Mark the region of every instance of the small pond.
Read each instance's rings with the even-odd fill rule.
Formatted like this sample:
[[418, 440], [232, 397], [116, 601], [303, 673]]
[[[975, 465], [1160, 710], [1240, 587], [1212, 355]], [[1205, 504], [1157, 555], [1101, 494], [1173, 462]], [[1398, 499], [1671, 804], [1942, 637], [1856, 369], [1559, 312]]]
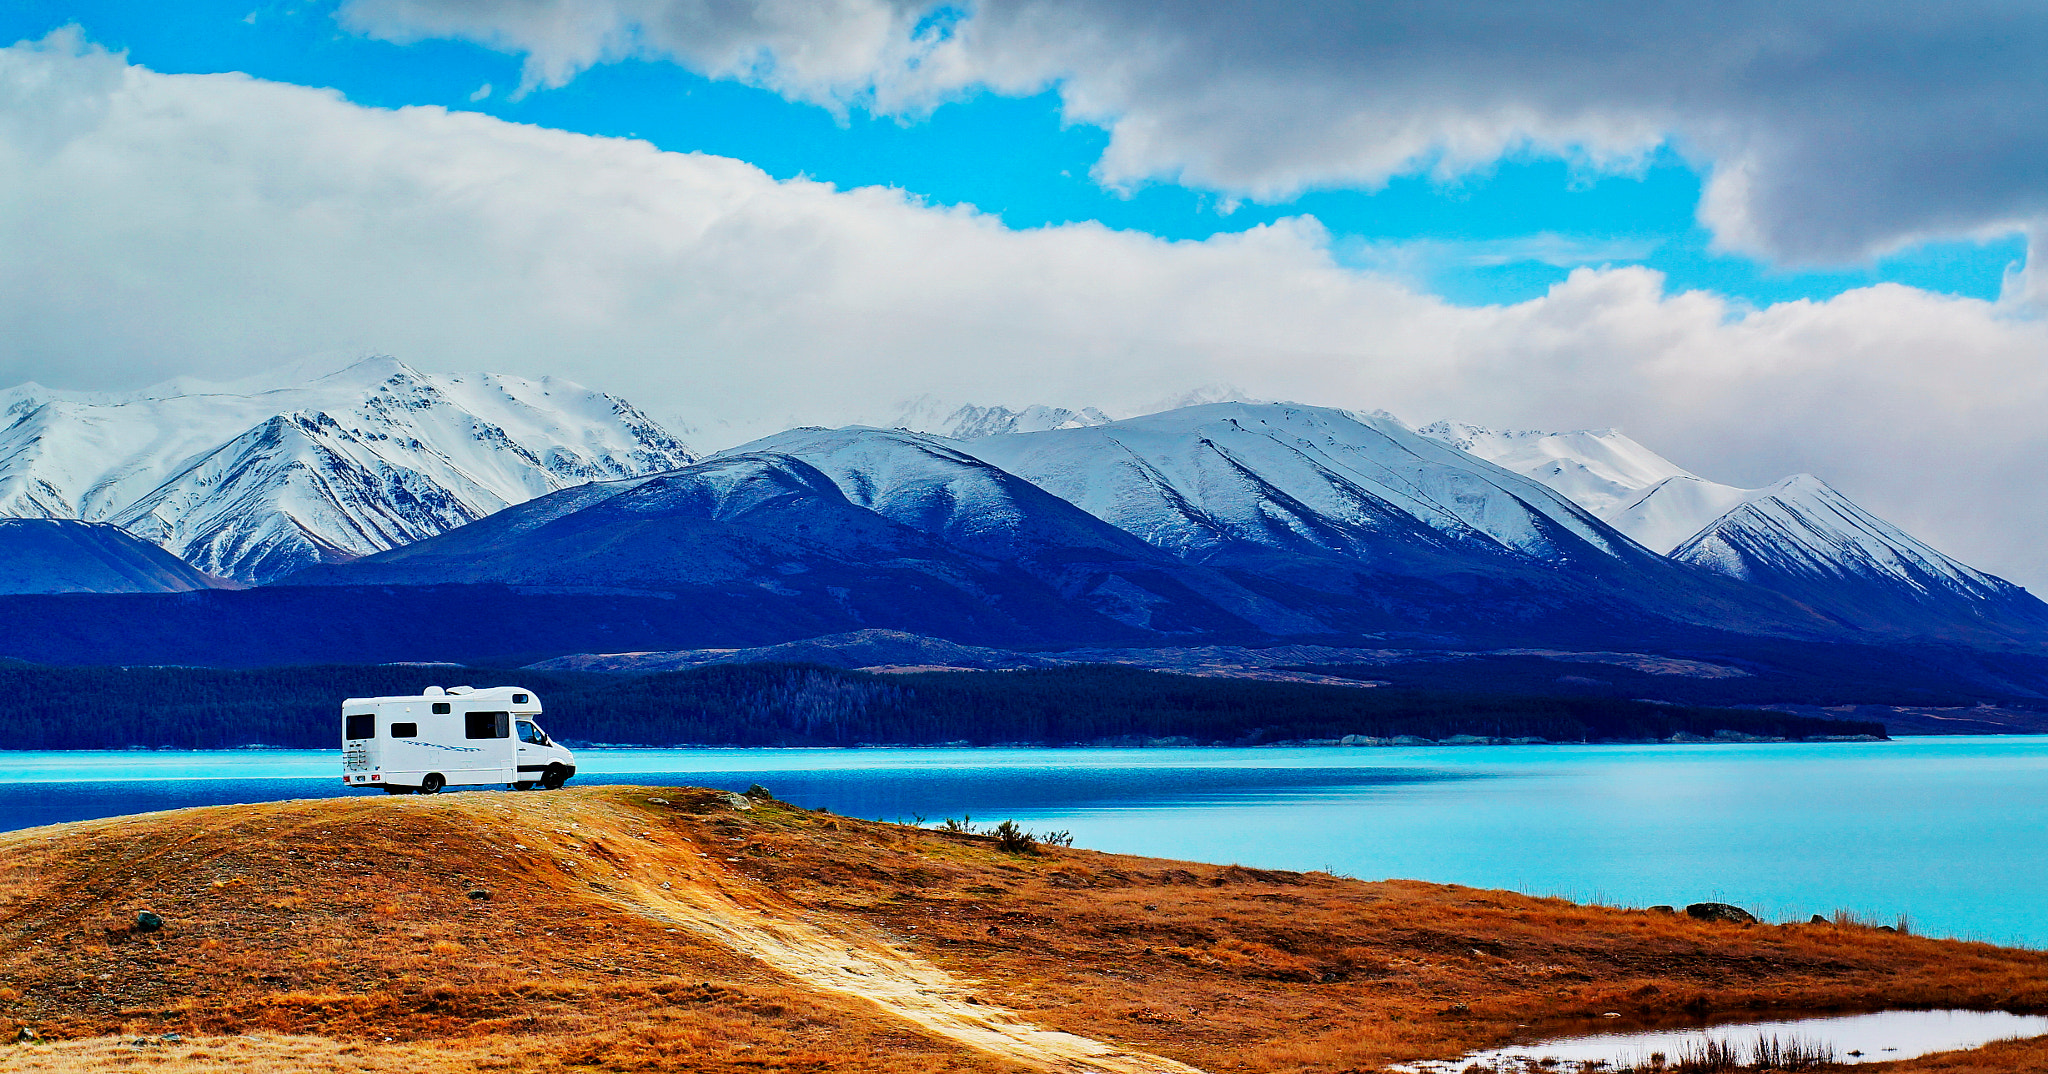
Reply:
[[[1895, 1061], [1937, 1052], [1979, 1047], [1993, 1041], [2048, 1035], [2048, 1016], [2012, 1014], [1998, 1011], [1937, 1010], [1907, 1011], [1581, 1036], [1474, 1052], [1458, 1059], [1420, 1062], [1400, 1068], [1420, 1074], [1458, 1074], [1473, 1067], [1501, 1073], [1656, 1070], [1713, 1056], [1743, 1067], [1769, 1065], [1786, 1070], [1804, 1059], [1821, 1058], [1844, 1064]], [[1780, 1062], [1759, 1064], [1759, 1049], [1778, 1054]]]

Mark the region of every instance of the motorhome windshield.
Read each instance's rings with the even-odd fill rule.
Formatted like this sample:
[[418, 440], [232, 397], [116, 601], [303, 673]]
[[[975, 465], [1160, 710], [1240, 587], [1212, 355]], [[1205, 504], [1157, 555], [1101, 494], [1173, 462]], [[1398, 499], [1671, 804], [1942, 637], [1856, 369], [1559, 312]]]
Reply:
[[544, 732], [533, 722], [522, 720], [518, 722], [518, 736], [522, 742], [538, 745], [546, 745], [550, 743]]

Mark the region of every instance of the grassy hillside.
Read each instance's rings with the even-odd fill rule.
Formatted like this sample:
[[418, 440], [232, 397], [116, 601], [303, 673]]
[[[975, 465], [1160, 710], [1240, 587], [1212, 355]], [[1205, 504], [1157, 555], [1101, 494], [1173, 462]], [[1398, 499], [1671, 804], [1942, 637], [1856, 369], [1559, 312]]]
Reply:
[[[30, 1028], [49, 1043], [0, 1046], [0, 1070], [343, 1071], [1063, 1072], [1157, 1074], [1220, 1071], [1356, 1074], [1529, 1037], [1738, 1017], [1947, 1006], [2048, 1010], [2048, 955], [1829, 924], [1740, 925], [1449, 886], [1154, 860], [868, 822], [697, 789], [605, 788], [234, 805], [72, 824], [0, 835], [0, 975], [0, 1035]], [[2040, 1070], [2048, 1062], [2048, 1040], [1877, 1068], [1891, 1072]]]
[[235, 670], [200, 668], [56, 668], [0, 666], [0, 741], [12, 749], [231, 748], [251, 744], [304, 748], [335, 746], [341, 699], [416, 692], [428, 684], [523, 685], [542, 696], [549, 730], [564, 741], [648, 745], [846, 746], [859, 744], [1126, 743], [1169, 737], [1242, 745], [1351, 735], [1445, 737], [1462, 734], [1572, 742], [1659, 739], [1681, 732], [1709, 736], [1720, 730], [1778, 737], [1884, 733], [1881, 724], [1833, 721], [1778, 713], [1661, 705], [1622, 698], [1537, 696], [1473, 690], [1361, 688], [1170, 675], [1118, 666], [1089, 666], [1021, 671], [881, 675], [803, 665], [723, 665], [644, 676], [458, 668], [334, 666]]

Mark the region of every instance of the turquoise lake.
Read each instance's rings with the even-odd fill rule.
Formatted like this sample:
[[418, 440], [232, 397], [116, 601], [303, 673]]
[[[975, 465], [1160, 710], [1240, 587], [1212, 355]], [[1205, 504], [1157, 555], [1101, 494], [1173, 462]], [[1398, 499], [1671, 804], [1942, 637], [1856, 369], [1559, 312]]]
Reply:
[[[1189, 750], [879, 749], [837, 750], [583, 750], [573, 783], [695, 784], [741, 790], [758, 781], [786, 801], [859, 817], [904, 820], [971, 816], [977, 824], [1011, 818], [1036, 830], [1069, 829], [1078, 847], [1292, 870], [1324, 869], [1365, 879], [1408, 877], [1631, 905], [1726, 900], [1774, 921], [1845, 909], [1889, 921], [1904, 913], [1919, 933], [2048, 947], [2048, 737], [1942, 737], [1876, 743]], [[203, 804], [344, 795], [336, 752], [0, 753], [0, 829]]]

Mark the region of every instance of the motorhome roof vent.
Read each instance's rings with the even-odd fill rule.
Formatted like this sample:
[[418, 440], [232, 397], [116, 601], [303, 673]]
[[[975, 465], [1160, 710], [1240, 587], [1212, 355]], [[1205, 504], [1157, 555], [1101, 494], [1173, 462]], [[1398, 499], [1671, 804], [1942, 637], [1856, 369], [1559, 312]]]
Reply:
[[439, 686], [427, 686], [423, 692], [423, 696], [437, 697], [438, 696], [444, 696], [446, 692]]
[[448, 688], [447, 693], [455, 695], [466, 695], [474, 692], [474, 688], [470, 686], [457, 686]]

